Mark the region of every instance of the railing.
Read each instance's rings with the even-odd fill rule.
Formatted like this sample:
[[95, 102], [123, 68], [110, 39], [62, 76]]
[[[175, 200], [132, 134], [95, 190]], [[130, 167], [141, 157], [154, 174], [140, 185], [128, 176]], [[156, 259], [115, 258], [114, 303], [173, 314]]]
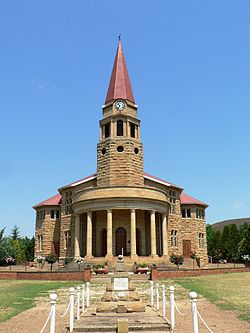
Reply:
[[[85, 283], [81, 286], [77, 286], [76, 290], [76, 296], [75, 293], [75, 288], [69, 288], [69, 301], [67, 306], [63, 314], [56, 313], [57, 293], [50, 293], [50, 304], [51, 306], [49, 314], [40, 332], [40, 333], [44, 332], [49, 322], [50, 322], [50, 333], [56, 333], [56, 317], [64, 318], [69, 311], [69, 332], [73, 332], [75, 320], [80, 320], [80, 315], [84, 313], [90, 304], [90, 284], [88, 281], [85, 286]], [[75, 296], [77, 297], [75, 301]]]
[[[163, 319], [169, 321], [172, 328], [170, 329], [174, 330], [176, 322], [176, 312], [182, 316], [186, 316], [187, 314], [181, 312], [175, 300], [175, 287], [171, 286], [168, 288], [169, 292], [169, 303], [167, 300], [166, 289], [165, 285], [161, 285], [162, 291], [160, 296], [160, 288], [158, 283], [153, 284], [153, 281], [150, 281], [150, 303], [152, 308], [155, 308], [159, 315], [161, 315]], [[209, 327], [199, 312], [197, 308], [197, 292], [190, 292], [189, 295], [191, 303], [193, 333], [199, 333], [199, 326], [198, 319], [202, 320], [201, 321], [210, 333], [214, 333]], [[166, 316], [166, 312], [167, 306], [169, 309], [169, 320], [167, 320]], [[162, 305], [162, 311], [160, 314], [160, 302]]]

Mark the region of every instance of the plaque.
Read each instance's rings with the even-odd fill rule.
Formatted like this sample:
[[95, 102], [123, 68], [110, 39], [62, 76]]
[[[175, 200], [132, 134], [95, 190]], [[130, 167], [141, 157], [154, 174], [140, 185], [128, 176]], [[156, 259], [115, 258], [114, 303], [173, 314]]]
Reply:
[[114, 290], [128, 290], [128, 278], [114, 278]]

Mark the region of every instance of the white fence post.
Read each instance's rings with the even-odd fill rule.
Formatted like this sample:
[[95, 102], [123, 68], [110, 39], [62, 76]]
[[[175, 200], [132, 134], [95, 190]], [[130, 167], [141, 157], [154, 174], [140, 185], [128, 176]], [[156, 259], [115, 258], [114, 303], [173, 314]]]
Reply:
[[81, 287], [79, 286], [77, 286], [77, 319], [80, 319], [80, 297]]
[[70, 289], [69, 287], [70, 297], [70, 332], [73, 332], [74, 320], [74, 293], [75, 289], [72, 287]]
[[151, 307], [155, 306], [154, 305], [154, 290], [153, 281], [149, 281], [150, 285], [150, 289], [151, 299]]
[[165, 285], [162, 285], [162, 316], [165, 320], [166, 316], [166, 292], [165, 294], [166, 289]]
[[51, 311], [50, 328], [50, 333], [55, 333], [55, 322], [56, 312], [56, 308], [57, 294], [53, 293], [51, 293], [50, 296]]
[[170, 292], [170, 318], [171, 328], [174, 329], [175, 325], [175, 305], [174, 292], [175, 288], [174, 286], [170, 286], [169, 288]]
[[83, 283], [82, 288], [82, 313], [84, 313], [85, 309], [85, 286]]
[[159, 285], [160, 284], [156, 283], [156, 308], [158, 312], [159, 310]]
[[89, 307], [90, 299], [90, 282], [86, 282], [86, 307]]
[[192, 311], [193, 325], [193, 332], [195, 333], [199, 333], [198, 323], [197, 310], [197, 293], [195, 292], [190, 292], [189, 294], [191, 302]]

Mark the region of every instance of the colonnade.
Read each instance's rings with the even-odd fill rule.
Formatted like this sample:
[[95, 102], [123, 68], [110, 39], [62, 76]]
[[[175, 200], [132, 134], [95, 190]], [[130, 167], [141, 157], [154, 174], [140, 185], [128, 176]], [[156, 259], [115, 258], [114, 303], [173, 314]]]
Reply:
[[[131, 258], [136, 259], [137, 255], [136, 240], [136, 209], [130, 209], [130, 214], [131, 250]], [[107, 216], [107, 253], [106, 258], [113, 258], [113, 240], [112, 217], [112, 210], [106, 210]], [[92, 212], [88, 210], [87, 215], [87, 221], [86, 254], [85, 258], [89, 259], [93, 257], [92, 250]], [[151, 248], [151, 257], [157, 257], [156, 244], [156, 222], [155, 215], [156, 213], [153, 209], [150, 213], [150, 226]], [[161, 220], [162, 225], [161, 229], [162, 235], [162, 252], [163, 256], [168, 256], [168, 236], [167, 227], [168, 229], [167, 220], [167, 214], [162, 212], [162, 222]], [[80, 214], [76, 214], [75, 219], [75, 231], [74, 254], [75, 257], [80, 257]]]

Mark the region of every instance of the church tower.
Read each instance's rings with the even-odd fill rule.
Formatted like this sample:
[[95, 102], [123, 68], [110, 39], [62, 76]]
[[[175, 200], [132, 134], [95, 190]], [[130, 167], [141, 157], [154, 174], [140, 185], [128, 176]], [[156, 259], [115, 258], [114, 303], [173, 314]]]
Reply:
[[123, 52], [121, 41], [119, 40], [117, 51], [111, 76], [106, 98], [105, 104], [102, 108], [103, 112], [103, 117], [100, 123], [100, 141], [97, 147], [97, 186], [103, 187], [114, 186], [144, 186], [143, 169], [143, 147], [140, 141], [140, 121], [137, 117], [137, 106], [134, 101], [133, 93]]

